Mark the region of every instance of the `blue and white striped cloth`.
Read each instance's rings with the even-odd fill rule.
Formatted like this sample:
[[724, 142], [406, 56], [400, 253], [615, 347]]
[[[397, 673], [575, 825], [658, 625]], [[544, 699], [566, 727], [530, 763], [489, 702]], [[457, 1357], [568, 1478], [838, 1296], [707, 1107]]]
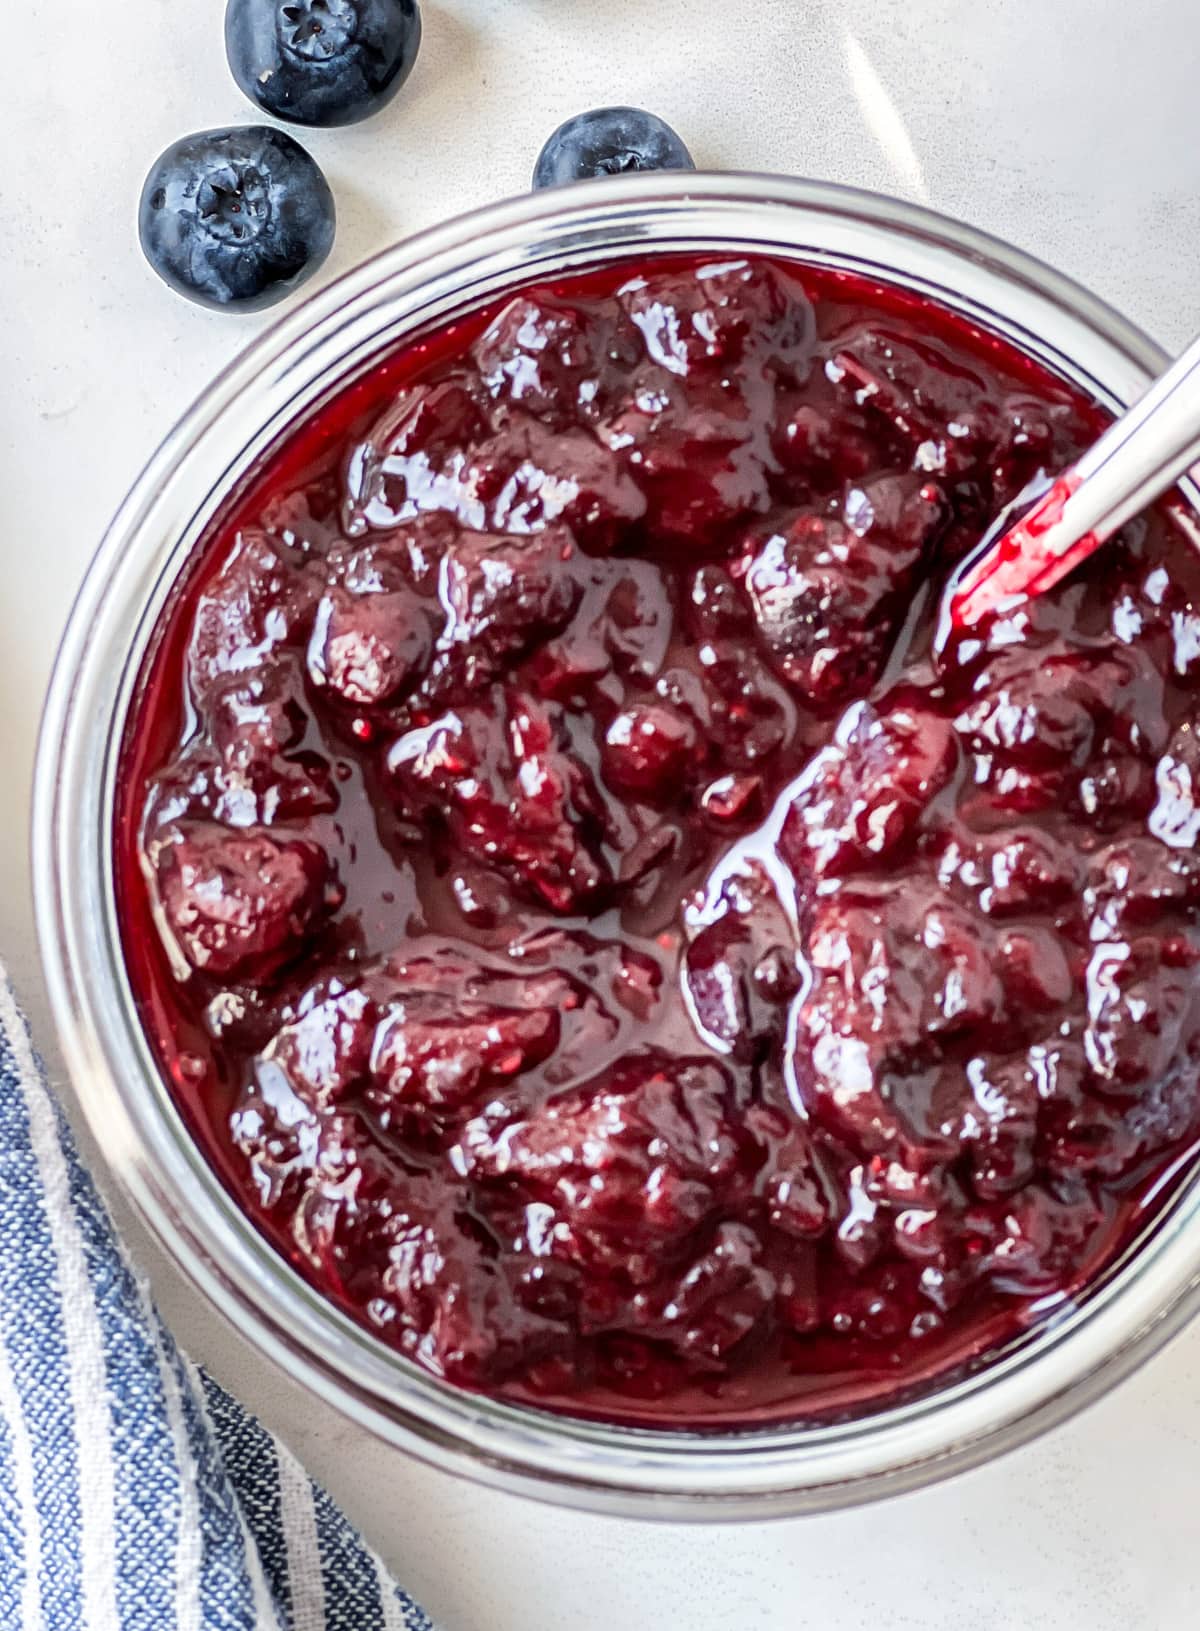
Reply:
[[432, 1631], [429, 1619], [398, 1587], [322, 1490], [312, 1483], [293, 1457], [228, 1395], [181, 1356], [154, 1310], [145, 1283], [134, 1273], [49, 1091], [6, 979], [0, 973], [0, 1631]]

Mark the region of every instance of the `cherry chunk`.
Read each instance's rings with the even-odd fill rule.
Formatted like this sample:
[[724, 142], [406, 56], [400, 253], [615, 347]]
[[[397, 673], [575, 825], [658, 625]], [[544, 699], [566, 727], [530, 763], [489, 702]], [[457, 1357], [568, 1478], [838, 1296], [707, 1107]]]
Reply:
[[387, 755], [387, 772], [402, 801], [417, 812], [445, 814], [454, 841], [463, 852], [501, 873], [530, 899], [556, 912], [568, 912], [595, 896], [612, 878], [600, 845], [601, 803], [589, 773], [570, 752], [561, 715], [510, 688], [494, 687], [483, 701], [452, 711], [399, 737]]
[[783, 515], [777, 524], [750, 534], [743, 547], [740, 570], [760, 640], [782, 675], [804, 695], [821, 705], [839, 702], [864, 691], [876, 677], [907, 609], [907, 592], [921, 563], [927, 560], [947, 515], [945, 503], [936, 485], [919, 475], [892, 475], [848, 486], [838, 514], [809, 510]]
[[172, 937], [193, 969], [214, 977], [266, 979], [302, 948], [321, 918], [337, 905], [341, 895], [324, 852], [312, 841], [297, 837], [282, 838], [262, 830], [231, 829], [212, 824], [189, 824], [165, 828], [149, 845], [158, 902]]

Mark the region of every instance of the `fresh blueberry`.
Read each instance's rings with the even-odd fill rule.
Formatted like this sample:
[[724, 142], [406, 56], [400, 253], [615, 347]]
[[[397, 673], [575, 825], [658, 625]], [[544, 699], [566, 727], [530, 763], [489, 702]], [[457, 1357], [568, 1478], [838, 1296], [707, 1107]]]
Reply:
[[380, 110], [399, 89], [413, 68], [422, 35], [418, 0], [228, 0], [225, 21], [226, 52], [233, 76], [246, 95], [266, 112], [280, 119], [311, 126], [337, 126], [357, 122]]
[[249, 311], [268, 306], [283, 298], [324, 262], [333, 243], [336, 205], [325, 177], [313, 158], [288, 133], [262, 126], [200, 132], [177, 141], [158, 158], [146, 180], [140, 201], [139, 228], [142, 247], [152, 267], [179, 293], [206, 306]]
[[556, 129], [540, 152], [532, 179], [535, 190], [593, 177], [649, 170], [693, 170], [695, 165], [685, 144], [675, 131], [655, 114], [631, 107], [613, 107], [589, 111], [569, 119]]

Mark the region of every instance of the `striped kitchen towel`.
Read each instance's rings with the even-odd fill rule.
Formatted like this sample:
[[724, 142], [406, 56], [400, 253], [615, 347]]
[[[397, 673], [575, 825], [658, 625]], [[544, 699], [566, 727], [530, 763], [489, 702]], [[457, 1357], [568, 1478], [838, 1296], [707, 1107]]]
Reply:
[[48, 1089], [6, 979], [0, 973], [0, 1631], [430, 1631], [430, 1620], [398, 1587], [326, 1495], [310, 1481], [294, 1458], [227, 1394], [180, 1355], [121, 1246]]

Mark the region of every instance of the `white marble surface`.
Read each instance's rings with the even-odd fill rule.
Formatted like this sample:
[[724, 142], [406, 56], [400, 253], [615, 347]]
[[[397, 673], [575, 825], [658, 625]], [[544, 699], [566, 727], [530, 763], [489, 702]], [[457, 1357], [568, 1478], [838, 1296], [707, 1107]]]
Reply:
[[[565, 115], [606, 101], [642, 102], [672, 119], [705, 166], [790, 170], [914, 196], [1008, 237], [1087, 281], [1170, 345], [1200, 329], [1200, 147], [1195, 118], [1200, 20], [1191, 0], [629, 0], [424, 0], [426, 40], [416, 74], [397, 105], [369, 127], [310, 138], [338, 193], [342, 232], [327, 275], [444, 214], [523, 188], [541, 139]], [[483, 1493], [383, 1450], [270, 1374], [132, 1230], [164, 1308], [187, 1345], [292, 1441], [449, 1631], [807, 1631], [879, 1626], [889, 1631], [1185, 1631], [1200, 1616], [1200, 1329], [1192, 1330], [1109, 1400], [1047, 1440], [948, 1486], [859, 1513], [785, 1524], [704, 1530], [602, 1521]], [[219, 0], [7, 0], [0, 60], [0, 104], [6, 112], [0, 210], [0, 947], [54, 1065], [32, 936], [26, 861], [28, 781], [39, 705], [59, 629], [98, 535], [137, 468], [186, 402], [264, 320], [208, 316], [173, 298], [147, 271], [134, 244], [134, 205], [144, 171], [158, 150], [182, 131], [250, 117], [223, 65]]]

